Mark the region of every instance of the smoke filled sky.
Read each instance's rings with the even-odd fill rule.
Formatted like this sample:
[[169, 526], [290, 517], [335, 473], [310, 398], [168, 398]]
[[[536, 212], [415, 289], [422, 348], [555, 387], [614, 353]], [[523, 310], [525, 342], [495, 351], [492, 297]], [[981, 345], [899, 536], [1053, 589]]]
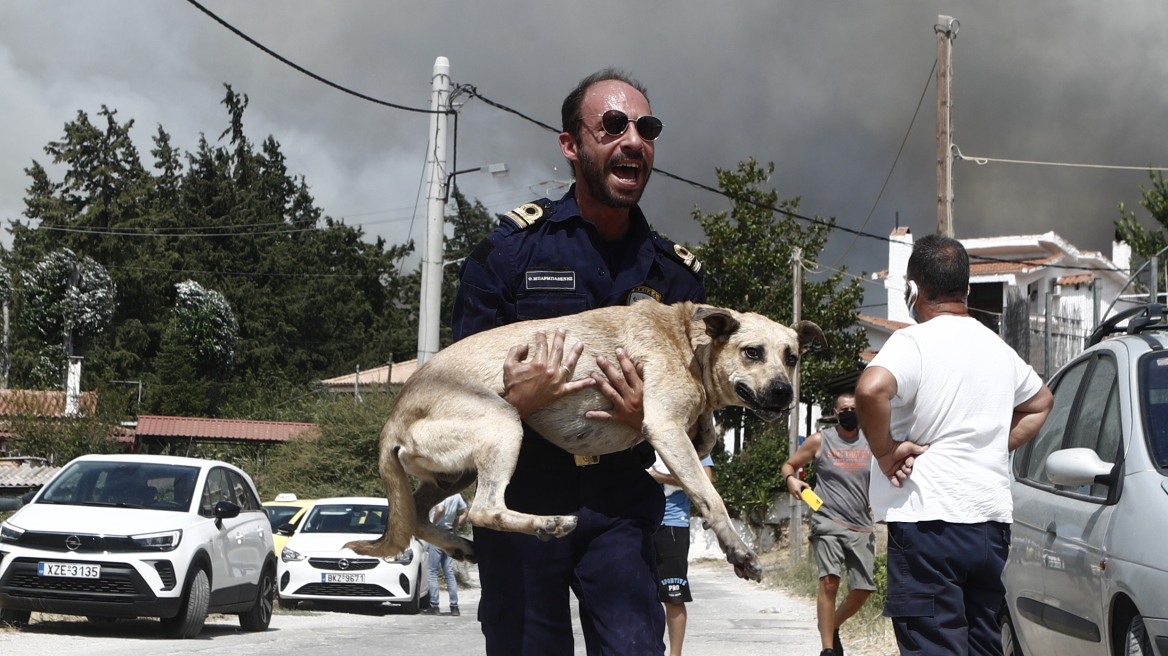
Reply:
[[[835, 218], [840, 225], [886, 236], [898, 222], [920, 236], [936, 229], [934, 22], [944, 13], [961, 21], [953, 52], [954, 142], [967, 156], [1122, 166], [1168, 166], [1168, 38], [1168, 2], [1145, 1], [1030, 0], [1026, 2], [885, 0], [856, 2], [762, 0], [713, 2], [678, 0], [558, 2], [515, 0], [484, 2], [204, 0], [209, 10], [281, 55], [341, 85], [386, 101], [428, 108], [434, 58], [449, 57], [453, 82], [474, 85], [482, 95], [557, 127], [560, 102], [578, 79], [604, 66], [622, 66], [647, 86], [654, 112], [666, 125], [657, 147], [657, 167], [713, 187], [716, 171], [751, 157], [777, 165], [771, 185], [784, 197], [802, 197], [801, 212]], [[195, 150], [201, 132], [213, 141], [227, 126], [223, 83], [250, 97], [244, 128], [255, 143], [270, 134], [283, 146], [291, 172], [303, 175], [324, 212], [394, 243], [422, 240], [425, 204], [421, 186], [429, 116], [382, 107], [329, 88], [259, 51], [184, 0], [5, 0], [0, 15], [0, 220], [21, 219], [30, 161], [51, 165], [43, 150], [81, 110], [94, 116], [104, 104], [135, 123], [134, 138], [148, 166], [152, 135], [161, 124], [181, 150]], [[955, 224], [958, 237], [1057, 232], [1080, 248], [1108, 253], [1120, 202], [1147, 218], [1137, 201], [1148, 172], [955, 161]], [[459, 170], [505, 161], [511, 173], [503, 179], [479, 172], [459, 176], [459, 188], [498, 214], [540, 195], [562, 195], [569, 176], [554, 134], [472, 98], [461, 108], [456, 151]], [[641, 203], [653, 224], [676, 241], [695, 243], [703, 238], [692, 210], [721, 211], [730, 205], [720, 196], [656, 175]], [[855, 274], [887, 267], [885, 243], [837, 231], [819, 262], [844, 264]], [[876, 201], [907, 131], [909, 136], [883, 195]], [[883, 292], [870, 286], [867, 303], [883, 303]], [[907, 130], [923, 93], [925, 99], [911, 132]]]

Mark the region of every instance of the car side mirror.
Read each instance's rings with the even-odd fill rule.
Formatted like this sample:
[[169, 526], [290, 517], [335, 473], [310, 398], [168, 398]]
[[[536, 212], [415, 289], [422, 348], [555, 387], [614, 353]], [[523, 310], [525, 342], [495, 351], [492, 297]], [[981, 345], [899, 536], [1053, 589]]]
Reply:
[[1077, 487], [1099, 483], [1110, 485], [1114, 484], [1112, 473], [1115, 464], [1102, 461], [1094, 450], [1084, 448], [1070, 448], [1051, 453], [1046, 460], [1046, 472], [1051, 481], [1058, 485]]
[[216, 519], [225, 519], [237, 517], [241, 511], [241, 507], [229, 501], [219, 501], [214, 508], [214, 515]]
[[38, 491], [34, 490], [27, 493], [21, 496], [20, 499], [23, 505], [27, 505], [31, 503]]
[[290, 523], [286, 523], [278, 526], [277, 532], [281, 535], [290, 536], [294, 533], [296, 526]]

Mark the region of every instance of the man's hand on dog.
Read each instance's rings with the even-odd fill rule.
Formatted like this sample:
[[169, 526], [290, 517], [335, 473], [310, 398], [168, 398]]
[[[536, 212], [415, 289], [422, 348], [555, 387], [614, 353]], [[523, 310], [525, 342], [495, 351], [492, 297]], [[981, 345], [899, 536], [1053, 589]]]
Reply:
[[583, 342], [578, 342], [565, 355], [564, 344], [567, 331], [561, 329], [556, 331], [549, 354], [546, 332], [541, 331], [536, 334], [534, 353], [528, 361], [529, 349], [527, 344], [518, 345], [511, 348], [505, 361], [503, 371], [504, 399], [517, 409], [521, 418], [525, 419], [539, 409], [548, 405], [564, 395], [596, 385], [594, 378], [586, 377], [572, 381], [576, 364], [584, 348]]
[[586, 418], [618, 421], [629, 426], [638, 432], [642, 431], [644, 419], [643, 404], [643, 366], [632, 362], [623, 348], [616, 348], [616, 354], [620, 367], [619, 369], [603, 355], [598, 355], [596, 361], [602, 372], [593, 372], [592, 378], [599, 390], [614, 406], [608, 410], [595, 410], [584, 413]]

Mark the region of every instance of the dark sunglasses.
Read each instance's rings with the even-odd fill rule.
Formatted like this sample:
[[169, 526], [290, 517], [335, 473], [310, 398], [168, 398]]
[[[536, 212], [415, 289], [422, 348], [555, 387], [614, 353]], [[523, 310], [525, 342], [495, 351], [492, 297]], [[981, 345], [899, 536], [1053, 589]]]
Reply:
[[[597, 116], [601, 117], [601, 125], [606, 133], [613, 136], [620, 136], [625, 132], [630, 122], [629, 116], [620, 110], [610, 109], [601, 114], [590, 115], [581, 117], [580, 120]], [[637, 131], [641, 138], [647, 141], [655, 141], [659, 136], [663, 128], [663, 122], [653, 115], [643, 115], [635, 120]]]

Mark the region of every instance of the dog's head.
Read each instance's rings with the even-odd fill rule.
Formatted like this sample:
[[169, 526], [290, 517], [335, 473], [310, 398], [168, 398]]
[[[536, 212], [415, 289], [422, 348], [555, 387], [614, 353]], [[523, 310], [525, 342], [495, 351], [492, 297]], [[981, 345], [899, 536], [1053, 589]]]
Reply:
[[710, 391], [719, 407], [736, 405], [748, 408], [765, 421], [773, 421], [789, 408], [793, 399], [792, 378], [801, 357], [815, 344], [827, 345], [822, 329], [812, 322], [802, 320], [789, 328], [756, 313], [739, 313], [731, 310], [698, 305], [692, 320], [704, 322], [705, 332], [712, 340], [707, 363], [715, 389]]

